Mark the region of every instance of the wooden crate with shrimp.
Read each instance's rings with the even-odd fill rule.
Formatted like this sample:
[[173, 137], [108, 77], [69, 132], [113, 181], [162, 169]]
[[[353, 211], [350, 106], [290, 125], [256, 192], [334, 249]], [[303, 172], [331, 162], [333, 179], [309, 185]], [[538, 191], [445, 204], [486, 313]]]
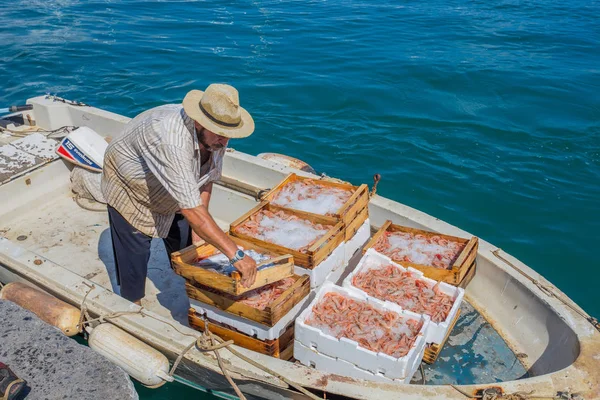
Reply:
[[308, 276], [293, 275], [284, 279], [245, 293], [240, 296], [234, 296], [220, 292], [205, 286], [186, 283], [186, 290], [189, 297], [205, 304], [211, 305], [226, 312], [272, 327], [291, 311], [294, 307], [310, 293], [310, 284]]
[[475, 274], [476, 262], [478, 247], [478, 237], [467, 239], [394, 224], [388, 220], [371, 239], [364, 248], [363, 253], [372, 248], [389, 257], [395, 262], [406, 267], [411, 267], [423, 272], [426, 277], [464, 288]]
[[289, 254], [293, 256], [295, 265], [311, 270], [316, 267], [344, 243], [344, 224], [333, 217], [322, 216], [300, 211], [286, 209], [263, 201], [251, 210], [230, 225], [230, 234], [251, 243], [279, 254]]
[[294, 262], [291, 255], [280, 252], [278, 253], [263, 247], [253, 242], [247, 241], [237, 237], [231, 237], [234, 242], [256, 260], [259, 268], [254, 285], [247, 287], [241, 285], [241, 276], [235, 268], [229, 264], [228, 259], [213, 246], [207, 243], [195, 244], [173, 253], [171, 257], [172, 267], [176, 273], [184, 277], [189, 283], [205, 286], [232, 295], [238, 295], [281, 280], [293, 276]]
[[199, 331], [203, 332], [208, 328], [210, 332], [220, 337], [226, 341], [233, 340], [235, 344], [241, 347], [267, 355], [284, 360], [288, 360], [292, 358], [293, 354], [294, 334], [294, 324], [289, 325], [285, 330], [278, 338], [274, 339], [261, 340], [238, 331], [234, 328], [209, 319], [197, 312], [194, 308], [190, 308], [188, 314], [188, 319], [190, 327]]
[[367, 185], [354, 186], [350, 184], [334, 182], [324, 179], [314, 179], [296, 175], [292, 173], [265, 195], [262, 199], [268, 201], [272, 204], [277, 206], [318, 215], [333, 217], [342, 222], [344, 226], [344, 240], [348, 241], [352, 239], [360, 227], [365, 223], [369, 215], [368, 210], [369, 194]]

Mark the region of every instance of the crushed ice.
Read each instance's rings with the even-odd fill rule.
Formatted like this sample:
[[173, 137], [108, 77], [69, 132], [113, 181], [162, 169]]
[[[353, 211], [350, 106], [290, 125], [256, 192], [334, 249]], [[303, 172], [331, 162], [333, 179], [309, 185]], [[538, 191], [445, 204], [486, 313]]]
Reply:
[[283, 207], [290, 208], [322, 215], [332, 215], [337, 213], [344, 205], [352, 195], [352, 190], [323, 186], [312, 180], [306, 180], [304, 181], [297, 181], [291, 182], [285, 185], [272, 201], [273, 204]]
[[287, 220], [277, 216], [270, 217], [264, 216], [258, 225], [262, 228], [256, 236], [259, 239], [285, 247], [291, 249], [298, 250], [309, 245], [327, 233], [327, 228], [320, 229], [309, 221], [297, 219]]

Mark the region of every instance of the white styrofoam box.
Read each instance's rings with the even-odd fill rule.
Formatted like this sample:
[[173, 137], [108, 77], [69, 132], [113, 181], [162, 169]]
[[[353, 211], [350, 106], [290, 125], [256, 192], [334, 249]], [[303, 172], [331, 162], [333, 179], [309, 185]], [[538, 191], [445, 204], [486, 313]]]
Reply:
[[[406, 268], [396, 263], [390, 258], [378, 252], [371, 248], [364, 255], [355, 269], [343, 280], [343, 287], [352, 288], [361, 292], [370, 297], [368, 294], [352, 285], [352, 281], [355, 275], [362, 271], [381, 265], [387, 265], [391, 264], [403, 271], [408, 271], [417, 278], [423, 280], [429, 284], [433, 285], [437, 283], [435, 280], [428, 278], [420, 271], [410, 267]], [[439, 290], [445, 294], [449, 295], [454, 301], [453, 305], [444, 321], [437, 323], [430, 321], [427, 337], [427, 343], [435, 343], [440, 344], [445, 337], [451, 324], [458, 312], [464, 296], [464, 289], [450, 285], [444, 282], [440, 282], [439, 286]]]
[[343, 281], [349, 273], [351, 273], [358, 264], [363, 254], [359, 251], [354, 254], [350, 260], [346, 260], [346, 263], [340, 268], [331, 272], [329, 276], [325, 279], [328, 281], [336, 284], [341, 286]]
[[350, 240], [346, 241], [346, 246], [345, 261], [347, 262], [351, 259], [355, 252], [362, 248], [363, 245], [369, 240], [370, 236], [370, 221], [368, 217], [366, 220], [356, 232], [354, 236]]
[[281, 336], [286, 329], [302, 311], [304, 307], [314, 298], [315, 293], [311, 292], [297, 304], [272, 327], [232, 314], [212, 306], [190, 298], [190, 305], [200, 314], [206, 315], [209, 319], [231, 326], [243, 333], [257, 338], [261, 340], [274, 340]]
[[[294, 358], [302, 364], [306, 366], [311, 367], [323, 372], [335, 374], [348, 377], [373, 381], [387, 383], [409, 383], [419, 367], [420, 363], [416, 363], [404, 379], [391, 379], [379, 374], [375, 374], [370, 371], [360, 368], [353, 364], [342, 359], [328, 356], [306, 347], [295, 339], [294, 344]], [[423, 354], [420, 354], [419, 358], [423, 358]]]
[[[328, 274], [325, 280], [325, 281], [330, 282], [337, 284], [341, 279], [348, 267], [349, 266], [345, 263], [342, 264]], [[316, 287], [315, 291], [319, 289], [317, 288]]]
[[[295, 340], [312, 350], [334, 358], [339, 358], [352, 364], [359, 368], [364, 369], [391, 379], [404, 379], [421, 361], [426, 342], [426, 335], [430, 317], [403, 310], [395, 304], [388, 302], [383, 302], [353, 288], [344, 288], [327, 281], [317, 293], [315, 298], [296, 320], [295, 324]], [[344, 338], [338, 339], [304, 322], [310, 314], [314, 306], [329, 292], [334, 292], [358, 301], [365, 302], [377, 309], [383, 311], [392, 311], [398, 313], [402, 317], [422, 321], [423, 326], [413, 346], [405, 357], [396, 358], [380, 352], [376, 353], [359, 346], [357, 342]]]
[[405, 382], [405, 380], [396, 379], [391, 379], [379, 374], [375, 374], [367, 370], [359, 368], [353, 364], [338, 358], [330, 357], [326, 355], [322, 354], [303, 345], [299, 342], [294, 340], [294, 358], [304, 365], [329, 374], [335, 374], [346, 377], [386, 383]]
[[330, 273], [345, 264], [345, 242], [342, 242], [331, 254], [314, 268], [310, 269], [298, 266], [294, 266], [294, 273], [298, 275], [308, 275], [310, 278], [310, 285], [311, 289], [317, 288], [323, 284]]

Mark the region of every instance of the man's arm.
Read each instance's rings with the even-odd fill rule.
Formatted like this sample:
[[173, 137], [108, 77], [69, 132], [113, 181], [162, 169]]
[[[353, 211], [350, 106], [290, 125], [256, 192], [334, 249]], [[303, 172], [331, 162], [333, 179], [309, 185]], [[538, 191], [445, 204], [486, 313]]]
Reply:
[[[182, 209], [181, 212], [188, 222], [194, 232], [208, 243], [214, 246], [229, 258], [233, 257], [238, 249], [237, 245], [222, 231], [209, 213], [207, 208], [203, 204], [197, 207], [189, 209]], [[256, 263], [252, 258], [245, 256], [243, 259], [235, 263], [234, 267], [240, 271], [242, 275], [242, 285], [249, 288], [255, 281], [257, 272]]]
[[[206, 206], [207, 210], [209, 207], [209, 205], [211, 197], [213, 185], [213, 182], [208, 183], [210, 184], [205, 185], [200, 189], [200, 193], [202, 204]], [[202, 240], [202, 239], [192, 228], [192, 243], [196, 244]]]

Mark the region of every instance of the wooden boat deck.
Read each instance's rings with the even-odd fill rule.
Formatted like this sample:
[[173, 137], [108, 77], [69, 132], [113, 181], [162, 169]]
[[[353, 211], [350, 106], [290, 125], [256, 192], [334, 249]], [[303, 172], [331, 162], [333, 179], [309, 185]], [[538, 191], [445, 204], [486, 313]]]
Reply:
[[[84, 210], [78, 206], [66, 186], [50, 198], [40, 199], [28, 207], [29, 211], [25, 213], [15, 213], [11, 219], [3, 219], [0, 229], [5, 237], [32, 251], [109, 290], [116, 291], [116, 278], [107, 213]], [[461, 316], [446, 345], [433, 365], [425, 367], [426, 384], [462, 383], [466, 384], [517, 379], [525, 374], [525, 369], [501, 337], [471, 305], [464, 304]], [[153, 240], [146, 289], [147, 294], [142, 303], [144, 307], [165, 317], [171, 318], [187, 326], [189, 305], [185, 289], [185, 280], [172, 271], [161, 240]], [[243, 195], [216, 185], [212, 202], [217, 202], [236, 197], [238, 201], [244, 201]], [[217, 217], [217, 221], [224, 230], [228, 228], [228, 221]], [[420, 382], [419, 373], [413, 381]], [[251, 206], [255, 200], [246, 199]]]

